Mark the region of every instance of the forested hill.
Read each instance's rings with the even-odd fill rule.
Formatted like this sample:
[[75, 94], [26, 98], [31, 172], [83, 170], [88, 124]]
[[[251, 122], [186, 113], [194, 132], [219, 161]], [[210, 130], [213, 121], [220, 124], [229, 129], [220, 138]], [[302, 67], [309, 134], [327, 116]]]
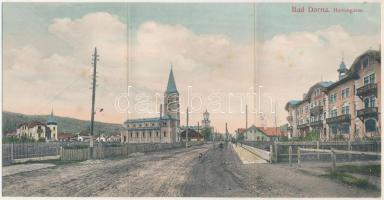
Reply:
[[[18, 125], [25, 122], [37, 121], [46, 123], [47, 119], [48, 119], [48, 115], [26, 115], [18, 113], [3, 111], [2, 114], [2, 127], [3, 135], [10, 132], [15, 132]], [[58, 132], [73, 133], [89, 130], [90, 121], [81, 120], [73, 118], [66, 117], [54, 116], [56, 121], [58, 122]], [[95, 134], [103, 134], [108, 135], [118, 133], [122, 129], [122, 125], [118, 124], [98, 122], [95, 122]]]

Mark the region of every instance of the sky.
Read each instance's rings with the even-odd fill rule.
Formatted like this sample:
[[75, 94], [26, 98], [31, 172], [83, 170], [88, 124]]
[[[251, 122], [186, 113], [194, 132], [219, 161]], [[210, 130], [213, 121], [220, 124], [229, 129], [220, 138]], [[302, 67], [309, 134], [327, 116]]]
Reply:
[[[190, 125], [199, 123], [206, 108], [211, 114], [212, 125], [219, 131], [224, 131], [226, 122], [230, 132], [245, 126], [245, 104], [248, 104], [249, 124], [260, 126], [274, 126], [286, 123], [287, 112], [283, 109], [287, 101], [293, 99], [301, 99], [303, 93], [320, 80], [337, 81], [337, 68], [343, 56], [348, 68], [354, 59], [368, 49], [378, 49], [380, 44], [380, 7], [378, 3], [320, 4], [261, 3], [256, 4], [172, 3], [3, 3], [3, 110], [28, 114], [49, 114], [53, 108], [55, 115], [90, 119], [92, 52], [96, 46], [101, 59], [98, 63], [98, 86], [96, 90], [96, 107], [105, 111], [96, 113], [96, 121], [121, 123], [128, 118], [156, 117], [165, 90], [170, 69], [172, 65], [178, 90], [181, 96], [181, 124], [185, 124], [187, 105], [190, 109]], [[363, 9], [358, 13], [291, 13], [292, 6]]]

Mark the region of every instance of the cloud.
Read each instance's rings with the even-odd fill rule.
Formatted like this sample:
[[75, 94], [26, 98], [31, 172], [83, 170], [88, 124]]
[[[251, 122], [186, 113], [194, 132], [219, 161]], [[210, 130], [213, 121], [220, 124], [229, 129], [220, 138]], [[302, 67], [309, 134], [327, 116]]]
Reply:
[[[193, 96], [205, 98], [201, 110], [190, 114], [191, 125], [202, 119], [202, 112], [209, 106], [207, 101], [215, 92], [221, 95], [220, 103], [227, 113], [229, 105], [232, 112], [225, 115], [211, 113], [212, 123], [220, 130], [224, 130], [225, 122], [229, 122], [230, 130], [243, 126], [245, 117], [241, 112], [244, 108], [239, 99], [239, 92], [243, 95], [253, 86], [254, 77], [263, 87], [263, 101], [261, 106], [266, 114], [264, 122], [256, 121], [274, 127], [274, 115], [269, 112], [277, 101], [278, 116], [277, 125], [285, 122], [284, 104], [291, 99], [300, 99], [309, 88], [321, 79], [334, 81], [337, 77], [336, 71], [343, 52], [347, 66], [351, 64], [353, 59], [370, 47], [376, 47], [380, 40], [379, 35], [351, 35], [341, 26], [337, 25], [312, 32], [296, 32], [278, 35], [264, 42], [256, 41], [256, 51], [254, 56], [252, 37], [245, 43], [236, 42], [224, 34], [199, 34], [181, 25], [172, 25], [151, 21], [145, 22], [138, 27], [134, 40], [127, 44], [127, 25], [121, 22], [117, 16], [104, 12], [88, 14], [76, 19], [64, 18], [54, 19], [48, 28], [49, 32], [69, 46], [71, 50], [66, 53], [53, 53], [39, 49], [27, 44], [20, 47], [4, 46], [4, 66], [5, 70], [4, 83], [4, 109], [30, 113], [48, 112], [52, 104], [59, 115], [73, 116], [85, 119], [89, 119], [91, 59], [92, 49], [97, 46], [100, 56], [96, 106], [104, 108], [104, 112], [97, 115], [97, 120], [120, 122], [126, 119], [126, 114], [118, 113], [114, 107], [115, 97], [126, 90], [127, 67], [129, 66], [129, 82], [136, 90], [131, 93], [151, 95], [164, 92], [171, 63], [172, 63], [178, 90], [183, 97], [181, 109], [185, 111], [188, 86], [192, 86]], [[155, 116], [155, 114], [137, 114], [130, 114], [130, 117], [142, 117]], [[154, 98], [150, 99], [154, 108], [158, 107]], [[254, 75], [254, 58], [258, 67]], [[255, 120], [250, 114], [249, 125]], [[63, 46], [57, 45], [58, 50]]]
[[[278, 104], [278, 121], [281, 123], [285, 122], [285, 117], [287, 114], [284, 110], [284, 106], [287, 101], [293, 99], [302, 99], [302, 94], [307, 92], [312, 85], [322, 80], [327, 81], [337, 81], [338, 75], [336, 71], [341, 61], [342, 55], [344, 55], [344, 60], [348, 67], [351, 65], [355, 58], [370, 48], [377, 49], [380, 42], [380, 35], [350, 35], [341, 25], [335, 25], [324, 29], [313, 32], [297, 32], [286, 34], [277, 35], [259, 46], [259, 57], [258, 64], [260, 67], [260, 82], [264, 87], [265, 92], [270, 94]], [[272, 113], [268, 118], [270, 123], [274, 121], [274, 116]]]

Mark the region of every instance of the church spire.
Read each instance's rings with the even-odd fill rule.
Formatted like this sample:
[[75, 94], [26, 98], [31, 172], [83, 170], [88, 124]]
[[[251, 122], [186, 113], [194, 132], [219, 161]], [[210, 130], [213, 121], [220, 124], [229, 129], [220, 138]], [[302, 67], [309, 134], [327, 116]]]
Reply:
[[172, 64], [171, 63], [171, 68], [168, 80], [167, 88], [166, 93], [175, 93], [175, 92], [177, 93], [178, 92], [176, 86], [176, 84], [174, 79], [173, 70]]

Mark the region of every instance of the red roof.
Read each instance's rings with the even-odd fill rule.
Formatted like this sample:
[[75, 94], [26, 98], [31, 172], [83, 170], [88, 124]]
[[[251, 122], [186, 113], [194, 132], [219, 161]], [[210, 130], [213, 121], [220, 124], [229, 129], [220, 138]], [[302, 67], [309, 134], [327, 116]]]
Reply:
[[242, 128], [238, 128], [237, 132], [238, 134], [242, 134], [248, 129]]
[[70, 133], [58, 133], [57, 138], [60, 139], [70, 138], [74, 137], [74, 135]]
[[20, 127], [25, 125], [26, 126], [29, 128], [32, 128], [38, 125], [45, 126], [47, 125], [41, 122], [36, 121], [32, 121], [32, 122], [23, 123], [18, 125], [17, 127], [20, 128]]
[[270, 137], [287, 136], [287, 132], [283, 131], [278, 127], [277, 128], [275, 127], [257, 127], [257, 129], [264, 133], [266, 135]]

